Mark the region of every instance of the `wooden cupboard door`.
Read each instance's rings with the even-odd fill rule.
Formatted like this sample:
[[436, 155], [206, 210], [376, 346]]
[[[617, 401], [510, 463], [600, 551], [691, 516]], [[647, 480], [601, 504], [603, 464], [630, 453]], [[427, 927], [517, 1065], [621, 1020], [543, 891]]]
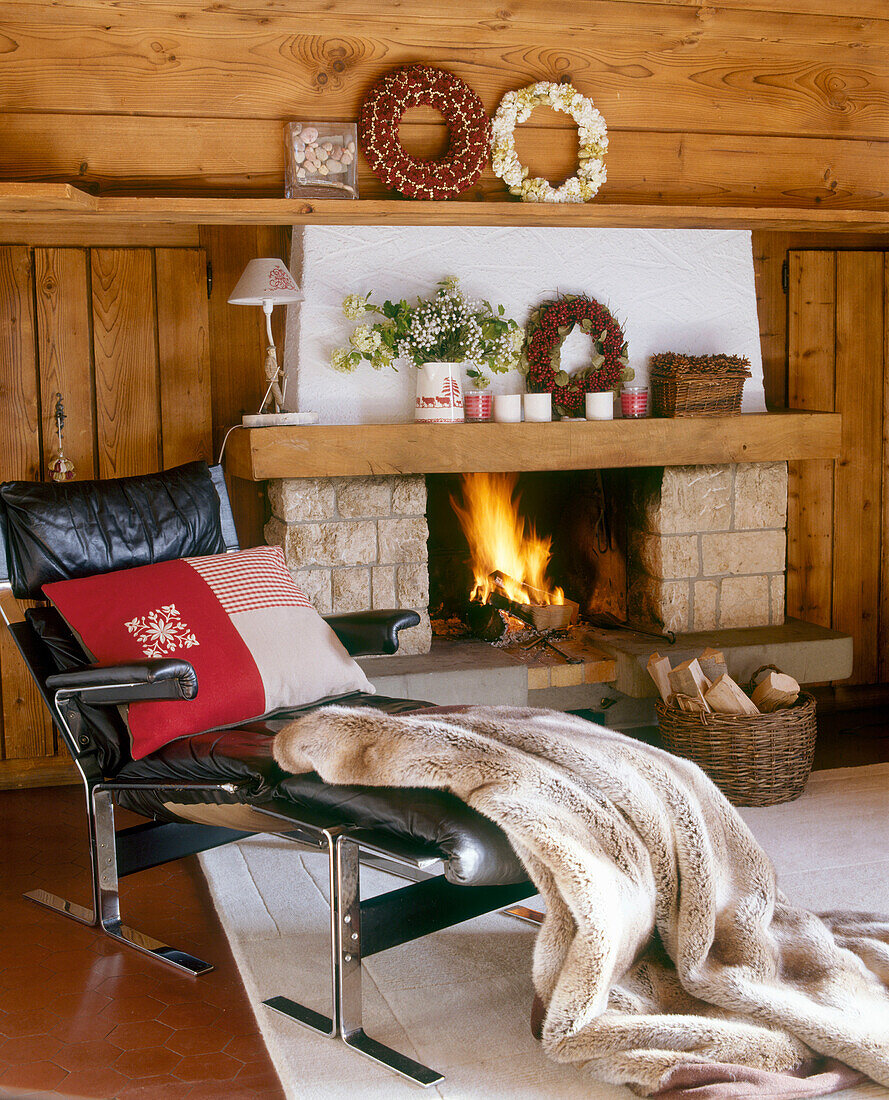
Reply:
[[64, 452], [74, 464], [78, 479], [96, 476], [96, 434], [89, 268], [89, 252], [84, 248], [36, 248], [34, 253], [41, 416], [43, 435], [43, 451], [47, 458], [53, 455], [58, 444], [55, 410], [57, 398], [61, 393], [67, 418], [64, 425]]
[[202, 250], [155, 249], [157, 300], [158, 368], [163, 468], [167, 468], [198, 459], [211, 460], [212, 435], [210, 385], [209, 339], [206, 256]]
[[[127, 476], [176, 465], [212, 454], [206, 257], [202, 249], [164, 248], [73, 248], [0, 246], [0, 391], [0, 480], [47, 478], [47, 467], [58, 447], [55, 414], [56, 397], [61, 393], [66, 415], [63, 443], [66, 456], [74, 463], [76, 478]], [[0, 632], [0, 786], [63, 775], [52, 728], [6, 629]]]
[[[41, 470], [38, 363], [35, 330], [32, 258], [28, 249], [22, 246], [0, 247], [0, 426], [0, 480], [36, 478]], [[41, 699], [24, 666], [8, 631], [4, 627], [0, 632], [0, 697], [2, 701], [3, 759], [12, 761], [50, 755], [54, 752], [53, 732]]]
[[789, 252], [788, 389], [789, 407], [841, 412], [843, 419], [843, 456], [834, 462], [790, 463], [788, 526], [787, 614], [851, 634], [854, 644], [853, 684], [889, 681], [889, 572], [885, 561], [889, 542], [889, 480], [887, 476], [887, 309], [887, 265], [884, 253], [867, 251], [793, 251]]

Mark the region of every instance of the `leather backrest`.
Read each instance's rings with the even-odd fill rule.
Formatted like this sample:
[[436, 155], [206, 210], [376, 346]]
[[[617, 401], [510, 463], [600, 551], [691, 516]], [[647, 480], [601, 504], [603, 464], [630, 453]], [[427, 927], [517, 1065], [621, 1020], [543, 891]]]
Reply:
[[162, 472], [125, 478], [61, 483], [13, 481], [0, 484], [0, 550], [5, 542], [8, 577], [16, 598], [39, 598], [44, 583], [98, 574], [189, 556], [216, 554], [235, 547], [230, 508], [221, 476], [217, 480], [205, 462], [196, 461]]

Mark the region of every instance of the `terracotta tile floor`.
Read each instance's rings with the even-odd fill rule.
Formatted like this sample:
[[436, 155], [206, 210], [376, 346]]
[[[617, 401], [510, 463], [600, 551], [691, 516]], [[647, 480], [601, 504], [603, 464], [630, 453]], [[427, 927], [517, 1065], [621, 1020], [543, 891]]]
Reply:
[[[0, 1098], [30, 1089], [52, 1096], [131, 1100], [238, 1100], [243, 1097], [277, 1100], [283, 1096], [195, 857], [151, 870], [121, 881], [121, 908], [126, 923], [215, 964], [214, 972], [192, 979], [119, 945], [103, 934], [46, 910], [20, 897], [23, 891], [40, 887], [85, 905], [90, 901], [81, 790], [58, 787], [26, 791], [0, 791], [0, 1062]], [[120, 812], [118, 826], [143, 820]]]

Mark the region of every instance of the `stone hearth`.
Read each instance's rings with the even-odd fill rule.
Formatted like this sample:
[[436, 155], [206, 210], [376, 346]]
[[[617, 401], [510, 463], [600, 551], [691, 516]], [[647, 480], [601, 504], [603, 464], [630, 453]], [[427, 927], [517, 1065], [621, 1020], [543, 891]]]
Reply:
[[[628, 522], [628, 608], [632, 623], [680, 632], [776, 625], [783, 623], [787, 495], [786, 463], [769, 463], [648, 468], [631, 471]], [[278, 479], [268, 483], [272, 517], [265, 530], [268, 543], [282, 545], [293, 577], [322, 614], [394, 607], [411, 608], [421, 613], [421, 625], [402, 633], [400, 653], [406, 656], [427, 653], [431, 645], [425, 480], [421, 474], [354, 477]]]

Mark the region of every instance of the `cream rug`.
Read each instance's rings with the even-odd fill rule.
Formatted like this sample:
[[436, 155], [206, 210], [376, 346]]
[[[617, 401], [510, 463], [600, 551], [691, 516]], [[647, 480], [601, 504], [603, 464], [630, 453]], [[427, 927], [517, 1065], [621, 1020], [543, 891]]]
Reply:
[[[367, 1033], [445, 1074], [445, 1082], [425, 1093], [453, 1100], [628, 1100], [635, 1095], [625, 1088], [592, 1083], [575, 1068], [550, 1063], [530, 1034], [528, 1022], [533, 991], [530, 976], [534, 928], [511, 918], [491, 914], [370, 958], [365, 964], [364, 1014]], [[301, 852], [286, 841], [261, 836], [203, 854], [200, 860], [265, 1040], [288, 1097], [301, 1100], [399, 1100], [424, 1093], [336, 1042], [318, 1036], [261, 1004], [265, 998], [281, 994], [329, 1014], [327, 867], [325, 857]], [[839, 908], [889, 912], [889, 764], [814, 773], [801, 800], [784, 805], [741, 812], [777, 867], [780, 885], [793, 901], [816, 911]], [[362, 874], [364, 896], [404, 883], [367, 869]], [[835, 1097], [889, 1097], [889, 1091], [875, 1084], [837, 1092]]]

